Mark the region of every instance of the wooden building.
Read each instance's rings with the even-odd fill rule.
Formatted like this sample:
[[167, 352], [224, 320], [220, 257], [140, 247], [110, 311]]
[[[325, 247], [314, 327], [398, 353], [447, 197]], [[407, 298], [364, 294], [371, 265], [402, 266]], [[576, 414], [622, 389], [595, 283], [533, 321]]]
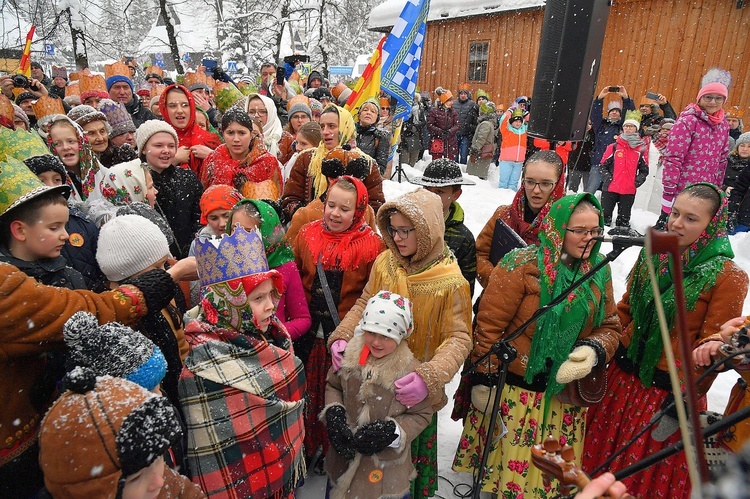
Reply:
[[[649, 91], [664, 94], [678, 113], [687, 104], [694, 101], [703, 75], [711, 66], [730, 70], [733, 80], [726, 107], [737, 105], [745, 109], [745, 119], [749, 119], [750, 95], [750, 0], [612, 0], [602, 54], [598, 88], [611, 85], [624, 85], [636, 104]], [[459, 83], [468, 82], [473, 90], [482, 88], [497, 102], [508, 106], [517, 95], [531, 95], [544, 16], [544, 0], [432, 0], [419, 76], [419, 88], [432, 91], [439, 85], [451, 89], [455, 93]], [[401, 11], [405, 0], [389, 0], [372, 10], [369, 26], [372, 30], [388, 32]]]

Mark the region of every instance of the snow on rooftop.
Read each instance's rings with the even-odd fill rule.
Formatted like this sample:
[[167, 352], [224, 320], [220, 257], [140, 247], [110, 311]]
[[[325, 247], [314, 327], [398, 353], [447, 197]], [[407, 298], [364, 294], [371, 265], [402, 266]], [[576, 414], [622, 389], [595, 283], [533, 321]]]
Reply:
[[[543, 7], [547, 0], [462, 0], [458, 2], [454, 0], [431, 0], [428, 22], [442, 20], [492, 14], [501, 12]], [[377, 31], [392, 27], [400, 14], [407, 0], [386, 0], [371, 11], [368, 24], [368, 29]]]

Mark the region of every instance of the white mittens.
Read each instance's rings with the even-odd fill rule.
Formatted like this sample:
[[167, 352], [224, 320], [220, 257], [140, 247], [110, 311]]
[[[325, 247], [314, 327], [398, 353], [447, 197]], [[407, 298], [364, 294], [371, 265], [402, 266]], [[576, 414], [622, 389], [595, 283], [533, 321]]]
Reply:
[[576, 348], [570, 353], [568, 359], [560, 365], [556, 377], [556, 381], [562, 384], [566, 384], [584, 377], [588, 375], [596, 364], [597, 358], [597, 354], [593, 347], [583, 345]]

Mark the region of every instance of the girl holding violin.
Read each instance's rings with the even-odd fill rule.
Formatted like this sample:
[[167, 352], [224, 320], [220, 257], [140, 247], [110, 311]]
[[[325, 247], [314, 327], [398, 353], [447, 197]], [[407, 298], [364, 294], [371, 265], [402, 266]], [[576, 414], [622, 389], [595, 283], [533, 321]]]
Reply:
[[[652, 258], [657, 274], [673, 349], [678, 350], [678, 332], [675, 327], [676, 306], [671, 264], [666, 255], [647, 256], [644, 248], [630, 274], [627, 289], [617, 308], [624, 329], [615, 358], [608, 368], [608, 391], [601, 403], [589, 408], [582, 466], [583, 470], [592, 470], [618, 450], [649, 422], [671, 392], [671, 387], [646, 259]], [[734, 255], [727, 236], [727, 205], [724, 193], [712, 183], [699, 183], [688, 186], [676, 198], [669, 216], [668, 231], [676, 235], [681, 253], [686, 300], [688, 335], [695, 346], [718, 330], [727, 320], [740, 315], [748, 285], [748, 275], [732, 261]], [[691, 490], [685, 454], [679, 453], [625, 480], [628, 490], [637, 497], [662, 498], [688, 498]], [[643, 435], [609, 465], [611, 470], [619, 470], [677, 441], [681, 437], [678, 431], [666, 437], [656, 431]], [[697, 389], [702, 402], [698, 409], [705, 409], [705, 394], [714, 378], [709, 376]]]

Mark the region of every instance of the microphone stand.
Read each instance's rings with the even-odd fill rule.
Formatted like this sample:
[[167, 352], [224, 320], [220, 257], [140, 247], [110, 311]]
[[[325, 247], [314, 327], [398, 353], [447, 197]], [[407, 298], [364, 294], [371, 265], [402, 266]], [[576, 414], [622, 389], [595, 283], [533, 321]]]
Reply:
[[532, 316], [511, 333], [498, 341], [483, 355], [464, 369], [461, 375], [465, 376], [475, 372], [478, 366], [492, 355], [496, 355], [499, 361], [499, 377], [495, 396], [493, 402], [482, 455], [478, 468], [480, 472], [473, 482], [472, 499], [478, 499], [481, 491], [481, 485], [485, 476], [490, 447], [489, 443], [496, 423], [500, 404], [500, 397], [504, 388], [509, 366], [517, 356], [517, 350], [510, 344], [518, 337], [533, 323], [540, 317], [565, 300], [569, 294], [607, 265], [616, 259], [627, 247], [618, 245], [587, 273], [583, 275], [545, 305], [536, 310]]

